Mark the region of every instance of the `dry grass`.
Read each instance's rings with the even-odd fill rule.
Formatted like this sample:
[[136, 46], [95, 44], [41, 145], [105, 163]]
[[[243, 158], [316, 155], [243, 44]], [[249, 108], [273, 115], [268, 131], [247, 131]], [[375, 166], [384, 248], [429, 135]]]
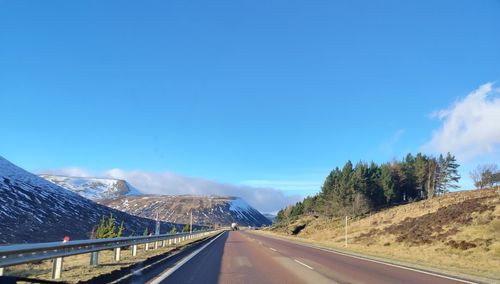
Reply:
[[[149, 250], [144, 250], [145, 245], [138, 245], [137, 254], [134, 258], [130, 249], [121, 249], [121, 259], [118, 263], [114, 259], [114, 255], [112, 250], [102, 251], [99, 254], [99, 265], [96, 267], [90, 267], [90, 254], [84, 254], [67, 257], [63, 259], [63, 268], [62, 277], [59, 281], [70, 283], [77, 283], [81, 281], [89, 280], [99, 275], [107, 274], [111, 272], [143, 261], [151, 257], [165, 253], [170, 251], [177, 247], [183, 246], [198, 240], [202, 238], [190, 240], [186, 240], [180, 244], [174, 244], [161, 247], [161, 242], [158, 243], [158, 249], [154, 250], [152, 244], [149, 245]], [[47, 260], [39, 263], [33, 263], [7, 267], [4, 275], [10, 275], [47, 280], [51, 280], [52, 260]]]
[[[347, 249], [362, 254], [376, 256], [408, 262], [423, 266], [432, 267], [493, 279], [500, 279], [500, 190], [484, 190], [466, 191], [451, 193], [441, 197], [396, 207], [379, 212], [366, 217], [350, 221], [348, 228], [348, 244]], [[285, 228], [273, 232], [303, 241], [317, 243], [333, 248], [344, 249], [344, 220], [338, 219], [315, 218], [308, 216]], [[290, 236], [289, 232], [298, 224], [308, 224], [297, 236]]]

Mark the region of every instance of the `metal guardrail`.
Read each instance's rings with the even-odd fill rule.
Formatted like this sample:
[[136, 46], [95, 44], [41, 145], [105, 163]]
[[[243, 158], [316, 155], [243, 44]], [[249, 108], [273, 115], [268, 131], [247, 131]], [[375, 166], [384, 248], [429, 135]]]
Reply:
[[133, 256], [137, 255], [137, 245], [145, 244], [145, 250], [149, 250], [149, 244], [154, 243], [154, 248], [157, 249], [159, 241], [163, 247], [167, 244], [176, 244], [188, 239], [204, 236], [220, 230], [205, 230], [203, 231], [194, 231], [192, 234], [188, 233], [164, 234], [162, 235], [112, 238], [106, 239], [85, 240], [62, 242], [56, 242], [0, 246], [0, 276], [3, 276], [3, 267], [40, 261], [48, 259], [53, 259], [53, 265], [52, 278], [56, 279], [60, 278], [62, 270], [62, 258], [80, 254], [91, 253], [90, 265], [98, 265], [98, 252], [103, 250], [114, 249], [114, 254], [116, 262], [120, 260], [120, 252], [122, 247], [131, 247]]

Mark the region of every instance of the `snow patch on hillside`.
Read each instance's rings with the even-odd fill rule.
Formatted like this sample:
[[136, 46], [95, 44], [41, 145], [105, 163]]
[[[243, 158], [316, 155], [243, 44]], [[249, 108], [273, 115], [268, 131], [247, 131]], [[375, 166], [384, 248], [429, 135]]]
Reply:
[[[102, 217], [113, 214], [119, 224], [122, 220], [126, 223], [125, 234], [140, 234], [146, 228], [153, 228], [156, 221], [133, 216], [98, 204], [58, 185], [31, 173], [13, 164], [0, 156], [0, 245], [30, 242], [43, 242], [60, 240], [64, 236], [69, 236], [73, 239], [87, 239], [89, 234]], [[163, 231], [169, 231], [173, 225], [180, 229], [182, 225], [175, 225], [170, 223], [162, 222]]]
[[75, 196], [75, 194], [57, 186], [55, 186], [50, 182], [40, 178], [21, 168], [13, 164], [1, 156], [0, 157], [0, 178], [5, 178], [11, 180], [13, 180], [36, 187], [46, 188], [46, 192], [40, 192], [39, 194], [46, 196], [50, 193], [54, 193], [59, 194], [70, 196]]
[[230, 208], [228, 208], [232, 211], [239, 212], [245, 212], [249, 211], [252, 207], [242, 199], [240, 198], [234, 198], [234, 199], [230, 201]]
[[116, 179], [106, 178], [71, 177], [66, 176], [46, 175], [39, 175], [43, 178], [53, 183], [69, 190], [91, 200], [112, 198], [120, 196], [141, 195], [143, 194], [125, 181]]

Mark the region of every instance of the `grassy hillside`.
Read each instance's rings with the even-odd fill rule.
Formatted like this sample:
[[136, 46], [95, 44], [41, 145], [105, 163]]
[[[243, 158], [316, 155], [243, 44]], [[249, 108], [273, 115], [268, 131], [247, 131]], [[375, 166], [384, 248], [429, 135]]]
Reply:
[[412, 262], [417, 264], [450, 270], [473, 275], [483, 276], [500, 280], [500, 189], [488, 189], [486, 190], [462, 191], [447, 194], [443, 196], [391, 208], [349, 221], [348, 230], [348, 246], [344, 246], [345, 219], [331, 219], [318, 216], [305, 216], [290, 224], [277, 228], [272, 228], [273, 232], [320, 243], [336, 248], [343, 248], [365, 254]]

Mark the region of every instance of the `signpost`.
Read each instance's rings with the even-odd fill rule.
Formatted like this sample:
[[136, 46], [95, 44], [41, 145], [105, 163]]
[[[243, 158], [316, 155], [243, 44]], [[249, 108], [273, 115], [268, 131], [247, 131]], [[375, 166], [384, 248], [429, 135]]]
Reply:
[[347, 240], [348, 242], [347, 237], [347, 231], [348, 221], [348, 217], [346, 214], [345, 219], [345, 245], [347, 248]]

